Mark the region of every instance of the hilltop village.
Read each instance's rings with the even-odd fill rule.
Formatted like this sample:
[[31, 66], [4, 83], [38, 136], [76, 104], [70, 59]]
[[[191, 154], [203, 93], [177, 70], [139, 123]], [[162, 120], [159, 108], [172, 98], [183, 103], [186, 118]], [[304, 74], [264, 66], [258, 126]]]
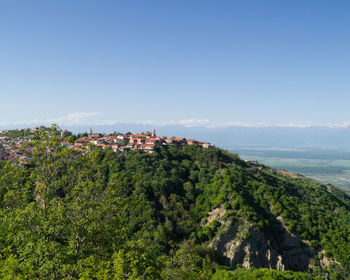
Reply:
[[[183, 137], [180, 138], [163, 136], [157, 136], [155, 131], [153, 128], [152, 132], [134, 134], [129, 132], [125, 134], [118, 133], [108, 134], [94, 133], [91, 131], [89, 133], [74, 135], [69, 130], [63, 130], [59, 132], [60, 144], [64, 147], [72, 149], [84, 155], [91, 147], [99, 147], [103, 149], [110, 149], [116, 152], [118, 151], [123, 152], [127, 150], [138, 150], [152, 153], [157, 146], [162, 146], [175, 145], [179, 146], [190, 145], [199, 145], [205, 148], [209, 148], [213, 146], [208, 142], [198, 141], [194, 139], [187, 139]], [[0, 131], [0, 159], [13, 161], [18, 159], [25, 163], [26, 163], [31, 159], [31, 155], [34, 149], [30, 143], [34, 141], [35, 135], [38, 131], [45, 131], [50, 135], [50, 129], [45, 127], [38, 127], [36, 128], [32, 128], [17, 130], [10, 130]]]

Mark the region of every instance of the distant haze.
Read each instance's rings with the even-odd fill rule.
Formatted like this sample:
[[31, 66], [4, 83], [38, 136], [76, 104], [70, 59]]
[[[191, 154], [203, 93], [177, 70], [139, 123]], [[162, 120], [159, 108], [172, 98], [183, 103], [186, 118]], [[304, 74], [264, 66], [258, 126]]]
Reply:
[[283, 149], [323, 148], [328, 149], [350, 149], [350, 128], [307, 127], [303, 128], [295, 127], [231, 127], [219, 128], [197, 127], [186, 127], [177, 125], [167, 126], [162, 126], [142, 125], [119, 123], [120, 124], [95, 126], [75, 126], [65, 127], [75, 132], [87, 132], [91, 129], [97, 132], [110, 133], [116, 131], [123, 133], [129, 131], [136, 132], [149, 131], [155, 127], [157, 135], [175, 136], [179, 137], [194, 138], [199, 140], [208, 141], [217, 146], [222, 148], [229, 149], [248, 147]]
[[[209, 141], [216, 146], [227, 149], [242, 148], [268, 148], [288, 150], [289, 149], [310, 149], [314, 148], [335, 149], [350, 149], [350, 127], [326, 127], [320, 126], [298, 127], [287, 126], [247, 127], [243, 126], [221, 127], [214, 127], [177, 125], [134, 124], [132, 123], [118, 123], [110, 125], [60, 125], [61, 128], [70, 130], [75, 133], [84, 132], [89, 132], [91, 128], [95, 132], [107, 133], [118, 132], [124, 133], [129, 131], [134, 132], [142, 132], [151, 131], [154, 127], [158, 135], [173, 136], [191, 138], [205, 141]], [[19, 128], [34, 127], [34, 125], [17, 125], [10, 128]], [[8, 127], [0, 127], [0, 129], [11, 129]], [[48, 123], [44, 125], [50, 126]]]

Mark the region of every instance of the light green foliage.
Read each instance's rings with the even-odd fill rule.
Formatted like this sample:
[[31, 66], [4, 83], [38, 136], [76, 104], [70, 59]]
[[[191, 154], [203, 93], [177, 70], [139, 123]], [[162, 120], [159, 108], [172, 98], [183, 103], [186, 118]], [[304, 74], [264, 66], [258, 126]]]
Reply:
[[239, 269], [235, 271], [230, 271], [220, 270], [215, 273], [212, 280], [258, 280], [256, 279], [263, 280], [312, 280], [317, 279], [305, 273], [288, 271], [281, 271], [265, 269], [254, 269], [250, 270], [246, 269]]
[[[75, 151], [60, 146], [56, 127], [52, 127], [51, 137], [44, 130], [38, 133], [33, 144], [35, 149], [34, 158], [26, 168], [10, 163], [0, 162], [0, 240], [1, 260], [0, 279], [216, 279], [286, 279], [313, 279], [305, 274], [267, 270], [239, 270], [231, 272], [218, 268], [228, 264], [214, 250], [208, 247], [208, 242], [227, 228], [227, 223], [246, 221], [265, 234], [267, 241], [272, 236], [278, 236], [276, 229], [276, 216], [281, 216], [288, 229], [306, 239], [317, 249], [324, 248], [328, 256], [337, 260], [341, 265], [329, 271], [317, 265], [312, 273], [342, 279], [349, 273], [350, 237], [350, 198], [345, 194], [335, 189], [329, 190], [316, 182], [303, 178], [292, 178], [265, 167], [246, 164], [238, 156], [219, 149], [204, 149], [198, 146], [171, 147], [160, 147], [152, 154], [129, 151], [125, 153], [115, 153], [109, 150], [93, 149], [86, 155], [78, 157]], [[222, 206], [226, 210], [225, 221], [214, 221], [204, 226], [202, 222], [211, 210]], [[251, 233], [247, 231], [242, 238], [249, 239]]]

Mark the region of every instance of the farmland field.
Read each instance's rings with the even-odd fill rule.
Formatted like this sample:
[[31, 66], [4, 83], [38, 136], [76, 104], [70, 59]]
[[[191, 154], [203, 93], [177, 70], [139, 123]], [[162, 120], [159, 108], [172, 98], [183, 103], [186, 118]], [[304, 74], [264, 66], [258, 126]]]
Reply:
[[237, 153], [242, 158], [256, 160], [260, 163], [271, 167], [290, 171], [301, 174], [324, 183], [328, 183], [346, 191], [350, 191], [350, 151], [324, 150], [280, 150], [271, 148], [269, 149], [240, 149], [233, 149], [230, 151]]

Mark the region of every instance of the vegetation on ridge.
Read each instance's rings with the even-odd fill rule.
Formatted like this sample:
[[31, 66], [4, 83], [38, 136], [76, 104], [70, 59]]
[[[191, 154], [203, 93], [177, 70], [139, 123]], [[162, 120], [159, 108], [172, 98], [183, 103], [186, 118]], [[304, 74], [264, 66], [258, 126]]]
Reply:
[[[350, 270], [350, 197], [329, 185], [325, 186], [304, 177], [285, 174], [264, 166], [246, 163], [237, 156], [217, 148], [205, 149], [195, 145], [179, 148], [175, 146], [157, 148], [153, 154], [130, 151], [123, 153], [91, 147], [91, 151], [86, 155], [79, 157], [71, 150], [61, 146], [55, 133], [50, 137], [42, 131], [33, 143], [35, 150], [34, 157], [25, 168], [9, 162], [0, 162], [0, 277], [5, 279], [228, 279], [311, 279], [318, 276], [333, 279], [346, 279]], [[228, 260], [211, 246], [212, 240], [226, 233], [227, 225], [222, 221], [216, 220], [205, 224], [209, 212], [219, 207], [225, 207], [225, 221], [232, 223], [248, 222], [256, 232], [262, 232], [268, 241], [279, 239], [276, 221], [281, 221], [288, 231], [303, 240], [306, 247], [310, 247], [314, 253], [309, 256], [309, 268], [304, 272], [281, 271], [262, 269], [238, 269], [230, 272]], [[240, 238], [250, 240], [251, 230]], [[330, 262], [328, 266], [321, 264], [325, 258]]]

